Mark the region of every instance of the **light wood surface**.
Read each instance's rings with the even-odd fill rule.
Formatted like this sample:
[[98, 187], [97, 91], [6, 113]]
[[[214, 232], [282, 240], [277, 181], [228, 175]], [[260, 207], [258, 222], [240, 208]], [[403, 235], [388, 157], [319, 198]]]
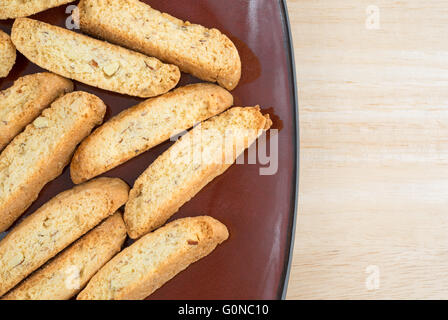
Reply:
[[[448, 6], [446, 0], [288, 0], [294, 40], [299, 92], [301, 148], [300, 168], [299, 213], [294, 254], [287, 299], [378, 299], [401, 298], [448, 298]], [[375, 18], [371, 4], [379, 8], [380, 30], [375, 23], [366, 25], [368, 17]]]

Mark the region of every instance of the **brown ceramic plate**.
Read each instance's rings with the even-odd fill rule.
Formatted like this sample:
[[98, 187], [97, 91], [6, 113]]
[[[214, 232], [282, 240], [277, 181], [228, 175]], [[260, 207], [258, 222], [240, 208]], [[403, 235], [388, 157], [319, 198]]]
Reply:
[[[207, 257], [192, 265], [151, 295], [149, 299], [280, 299], [285, 295], [292, 246], [296, 212], [298, 131], [295, 78], [292, 49], [286, 6], [282, 0], [145, 0], [154, 8], [192, 22], [219, 29], [232, 39], [240, 52], [243, 67], [241, 82], [233, 92], [236, 105], [248, 106], [260, 104], [265, 112], [269, 113], [274, 122], [273, 128], [278, 129], [278, 171], [273, 175], [259, 175], [260, 164], [236, 164], [208, 185], [195, 197], [181, 208], [171, 219], [205, 214], [217, 218], [228, 226], [231, 237]], [[132, 187], [135, 180], [155, 158], [170, 146], [173, 142], [166, 142], [103, 175], [111, 177], [121, 177]], [[75, 89], [90, 92], [100, 97], [108, 106], [106, 120], [143, 99], [116, 94], [75, 82]], [[27, 211], [22, 218], [34, 211], [55, 195], [73, 186], [67, 167], [61, 176], [45, 186], [39, 197]], [[19, 76], [44, 71], [18, 53], [17, 62], [7, 79], [0, 79], [0, 90], [9, 87]], [[37, 14], [33, 18], [64, 27], [67, 17], [66, 5]], [[179, 86], [200, 81], [184, 73]], [[0, 21], [0, 28], [9, 33], [13, 20]]]

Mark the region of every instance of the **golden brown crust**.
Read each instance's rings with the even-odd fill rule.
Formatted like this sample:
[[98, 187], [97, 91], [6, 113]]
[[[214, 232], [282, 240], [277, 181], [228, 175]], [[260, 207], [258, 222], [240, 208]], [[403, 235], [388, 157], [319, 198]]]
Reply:
[[1, 0], [0, 5], [0, 20], [5, 19], [11, 19], [28, 16], [45, 10], [75, 1], [76, 0], [25, 0], [27, 1], [19, 0]]
[[233, 103], [233, 96], [227, 91], [217, 85], [202, 83], [181, 87], [166, 94], [155, 98], [149, 99], [133, 107], [127, 109], [105, 123], [84, 140], [76, 151], [71, 163], [71, 176], [74, 183], [79, 183], [87, 180], [111, 169], [142, 153], [199, 122], [218, 114], [230, 107]]
[[69, 80], [55, 74], [44, 72], [24, 76], [15, 81], [13, 85], [7, 89], [0, 92], [0, 151], [20, 132], [41, 113], [42, 110], [46, 108], [55, 100], [65, 93], [73, 91], [73, 83]]
[[102, 122], [106, 109], [105, 104], [96, 96], [83, 92], [74, 92], [65, 95], [52, 103], [51, 107], [44, 110], [41, 115], [37, 118], [4, 149], [0, 156], [0, 211], [0, 231], [6, 230], [29, 206], [37, 197], [44, 185], [61, 174], [63, 169], [70, 160], [76, 145], [86, 137], [94, 127]]
[[0, 30], [0, 78], [6, 77], [9, 73], [15, 63], [16, 57], [16, 50], [14, 45], [10, 38], [7, 34]]
[[126, 237], [126, 229], [120, 212], [117, 212], [74, 243], [21, 283], [1, 299], [6, 300], [65, 300], [69, 299], [78, 293], [86, 284], [95, 273], [117, 253], [120, 251]]
[[26, 18], [17, 18], [13, 25], [11, 37], [18, 50], [31, 61], [44, 68], [67, 78], [74, 79], [92, 86], [124, 94], [141, 97], [151, 97], [165, 93], [176, 86], [180, 78], [180, 72], [177, 66], [162, 63], [157, 59], [102, 41], [52, 25]]
[[168, 63], [178, 65], [182, 71], [192, 74], [201, 79], [212, 82], [217, 82], [228, 90], [235, 89], [241, 77], [241, 62], [238, 51], [232, 41], [217, 29], [208, 29], [200, 25], [185, 22], [167, 14], [157, 11], [139, 0], [82, 0], [79, 5], [80, 9], [80, 24], [83, 31], [110, 41], [158, 58]]
[[119, 300], [144, 299], [191, 264], [211, 253], [217, 246], [228, 238], [229, 234], [226, 226], [214, 218], [207, 216], [199, 216], [176, 220], [157, 230], [143, 237], [117, 255], [102, 268], [91, 280], [86, 287], [78, 296], [77, 300]]
[[0, 243], [0, 297], [23, 279], [96, 225], [113, 213], [127, 201], [129, 188], [122, 180], [115, 178], [99, 178], [75, 187], [59, 194], [46, 203], [12, 230]]
[[180, 207], [194, 196], [212, 180], [230, 167], [237, 157], [241, 153], [260, 136], [263, 131], [269, 129], [272, 123], [268, 115], [263, 115], [258, 106], [254, 107], [234, 107], [219, 115], [205, 121], [185, 135], [159, 157], [139, 176], [130, 192], [129, 200], [126, 204], [124, 218], [129, 236], [134, 239], [139, 237], [165, 223]]

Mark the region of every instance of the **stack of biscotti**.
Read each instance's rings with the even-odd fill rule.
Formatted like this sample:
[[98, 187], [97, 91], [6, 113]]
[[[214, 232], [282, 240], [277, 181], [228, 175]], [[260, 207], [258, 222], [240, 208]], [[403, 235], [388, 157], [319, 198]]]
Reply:
[[[259, 107], [233, 107], [233, 97], [229, 91], [237, 86], [241, 76], [241, 60], [235, 44], [220, 31], [181, 20], [156, 10], [139, 0], [81, 0], [79, 4], [81, 31], [110, 42], [104, 41], [24, 17], [72, 1], [68, 0], [3, 0], [0, 4], [0, 19], [16, 18], [10, 37], [0, 31], [0, 77], [7, 75], [15, 62], [16, 49], [32, 62], [52, 72], [25, 76], [0, 93], [0, 151], [4, 148], [0, 156], [0, 232], [6, 230], [34, 201], [45, 184], [57, 177], [71, 160], [70, 172], [73, 183], [80, 185], [57, 195], [16, 226], [0, 243], [0, 297], [10, 300], [69, 299], [79, 293], [76, 299], [144, 299], [191, 264], [209, 254], [230, 236], [226, 226], [212, 217], [202, 216], [179, 219], [164, 225], [173, 214], [210, 182], [229, 168], [240, 154], [273, 124], [268, 115], [262, 113]], [[88, 181], [194, 126], [191, 130], [154, 161], [135, 182], [130, 192], [127, 184], [117, 178], [99, 178]], [[73, 84], [70, 78], [92, 86], [122, 94], [148, 99], [118, 114], [90, 134], [94, 127], [102, 123], [107, 108], [100, 98], [85, 92], [73, 92]], [[172, 90], [180, 80], [180, 70], [189, 73], [203, 80], [220, 84], [194, 84]], [[130, 246], [120, 251], [127, 235], [137, 240]], [[123, 218], [118, 209], [124, 205]]]
[[94, 177], [119, 165], [157, 145], [171, 137], [191, 127], [195, 124], [220, 113], [230, 107], [233, 103], [233, 96], [226, 90], [216, 85], [203, 83], [185, 86], [161, 96], [147, 100], [122, 112], [102, 125], [83, 141], [75, 153], [71, 165], [71, 176], [74, 183], [79, 183]]
[[57, 100], [38, 117], [4, 149], [0, 156], [0, 231], [6, 230], [31, 204], [37, 197], [43, 186], [61, 174], [62, 170], [69, 162], [77, 144], [87, 136], [95, 126], [101, 123], [105, 113], [106, 107], [102, 100], [91, 94], [84, 92], [75, 92], [64, 95]]
[[15, 81], [13, 85], [7, 89], [0, 92], [0, 151], [19, 133], [31, 122], [46, 108], [55, 100], [64, 94], [73, 91], [73, 83], [69, 80], [51, 73], [44, 72], [24, 76]]
[[75, 187], [70, 190], [61, 193], [46, 203], [34, 213], [29, 216], [9, 233], [0, 243], [0, 296], [4, 294], [11, 289], [27, 276], [92, 228], [112, 214], [127, 201], [129, 188], [121, 179], [100, 178]]
[[180, 78], [180, 72], [177, 66], [162, 63], [158, 59], [141, 54], [124, 48], [55, 26], [31, 19], [25, 18], [17, 18], [14, 23], [11, 34], [11, 39], [18, 50], [31, 61], [38, 65], [59, 75], [85, 83], [89, 85], [124, 94], [141, 97], [150, 97], [162, 94], [173, 88], [178, 82]]
[[9, 73], [15, 63], [16, 57], [16, 51], [15, 47], [12, 42], [10, 37], [7, 34], [0, 30], [0, 78], [6, 77]]
[[0, 5], [0, 19], [8, 19], [28, 16], [45, 10], [75, 1], [76, 0], [25, 0], [27, 1], [19, 0], [1, 0]]
[[184, 203], [188, 201], [212, 180], [231, 166], [238, 156], [256, 140], [265, 130], [269, 129], [272, 123], [268, 115], [263, 115], [260, 111], [260, 107], [234, 107], [221, 114], [202, 123], [185, 135], [153, 162], [139, 177], [135, 182], [125, 208], [124, 218], [130, 238], [138, 238], [164, 224]]
[[148, 234], [131, 245], [118, 254], [102, 268], [91, 280], [86, 287], [78, 296], [77, 300], [118, 300], [143, 299], [152, 293], [192, 263], [211, 253], [218, 245], [227, 239], [229, 235], [226, 226], [217, 220], [207, 216], [180, 219], [172, 222], [152, 233]]
[[177, 65], [183, 71], [192, 74], [201, 79], [212, 82], [217, 82], [226, 89], [233, 90], [237, 85], [241, 76], [241, 62], [238, 51], [232, 41], [217, 29], [209, 29], [199, 25], [189, 23], [153, 9], [149, 5], [137, 0], [82, 0], [79, 5], [80, 9], [80, 24], [83, 31], [110, 41], [158, 58], [163, 61]]
[[117, 253], [120, 251], [126, 237], [126, 229], [120, 212], [117, 212], [55, 257], [12, 290], [1, 299], [8, 300], [63, 300], [70, 299], [80, 291], [97, 271]]

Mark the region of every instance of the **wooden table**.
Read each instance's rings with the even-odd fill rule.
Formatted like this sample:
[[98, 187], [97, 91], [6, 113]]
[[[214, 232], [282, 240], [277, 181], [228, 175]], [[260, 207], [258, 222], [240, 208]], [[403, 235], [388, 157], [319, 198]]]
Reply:
[[291, 299], [448, 298], [448, 6], [446, 0], [288, 0], [294, 40], [299, 92], [301, 146], [299, 212], [293, 261], [287, 297]]

